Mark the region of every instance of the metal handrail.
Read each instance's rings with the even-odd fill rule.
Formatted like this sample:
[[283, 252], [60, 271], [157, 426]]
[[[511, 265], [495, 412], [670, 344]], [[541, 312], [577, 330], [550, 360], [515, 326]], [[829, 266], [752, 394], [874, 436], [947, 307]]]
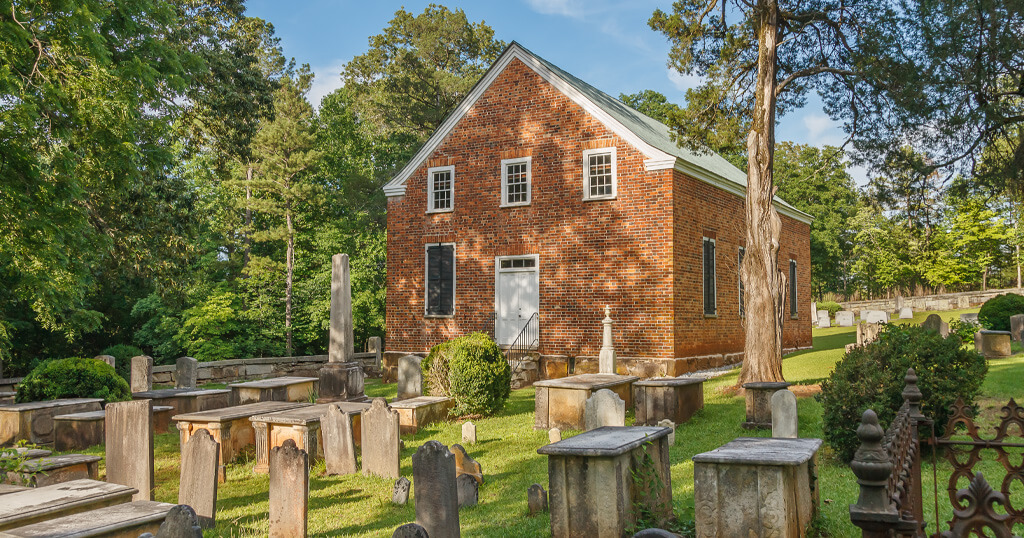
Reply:
[[523, 363], [523, 358], [529, 356], [530, 352], [536, 349], [539, 343], [539, 313], [535, 312], [528, 320], [513, 342], [505, 351], [505, 357], [509, 365], [513, 377], [521, 370]]

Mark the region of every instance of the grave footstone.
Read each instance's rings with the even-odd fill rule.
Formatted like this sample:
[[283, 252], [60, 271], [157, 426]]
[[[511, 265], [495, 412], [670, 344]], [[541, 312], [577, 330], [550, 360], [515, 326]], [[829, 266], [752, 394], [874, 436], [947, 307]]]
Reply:
[[399, 448], [400, 436], [400, 418], [398, 412], [389, 408], [383, 398], [374, 398], [369, 409], [362, 412], [361, 419], [361, 445], [363, 474], [367, 475], [371, 474], [385, 478], [396, 479], [400, 476], [399, 466], [400, 454]]
[[466, 507], [475, 506], [478, 502], [479, 488], [479, 484], [474, 477], [466, 474], [461, 474], [456, 478], [456, 482], [458, 495], [458, 505], [460, 509]]
[[211, 528], [215, 525], [220, 445], [204, 427], [193, 433], [181, 450], [181, 459], [178, 503], [192, 507], [199, 518], [202, 528]]
[[148, 356], [136, 356], [131, 359], [131, 384], [130, 388], [133, 393], [138, 392], [144, 392], [152, 390], [152, 377], [153, 359]]
[[198, 369], [198, 361], [190, 357], [182, 357], [177, 359], [176, 363], [175, 378], [175, 382], [176, 388], [195, 388], [197, 383]]
[[1011, 334], [1014, 341], [1020, 342], [1024, 342], [1024, 314], [1019, 314], [1010, 317]]
[[477, 434], [476, 425], [471, 422], [466, 422], [462, 427], [462, 439], [463, 443], [471, 444], [475, 444], [477, 441]]
[[456, 476], [463, 474], [467, 474], [474, 477], [482, 485], [483, 479], [482, 466], [476, 460], [469, 456], [464, 447], [458, 444], [453, 444], [450, 451], [454, 454], [456, 469]]
[[[202, 538], [202, 529], [196, 513], [190, 506], [184, 505], [177, 505], [170, 510], [158, 529], [155, 538]], [[153, 536], [148, 534], [138, 537], [143, 538], [148, 535]]]
[[549, 443], [554, 443], [562, 440], [561, 436], [561, 432], [559, 428], [550, 428], [548, 434], [549, 432]]
[[794, 393], [787, 389], [775, 391], [771, 397], [771, 401], [772, 413], [771, 417], [772, 423], [772, 437], [781, 438], [798, 438], [798, 424], [797, 401]]
[[423, 357], [412, 355], [407, 355], [400, 358], [398, 362], [397, 385], [397, 399], [401, 400], [418, 397], [423, 395], [423, 378], [421, 366]]
[[392, 535], [392, 538], [429, 538], [427, 531], [424, 527], [416, 523], [408, 523], [397, 528]]
[[614, 392], [608, 389], [600, 389], [586, 400], [584, 416], [585, 420], [585, 430], [589, 431], [604, 426], [625, 426], [625, 402]]
[[616, 374], [616, 354], [613, 343], [613, 330], [614, 322], [610, 317], [610, 306], [605, 306], [605, 317], [603, 323], [602, 345], [599, 356], [599, 373]]
[[408, 501], [411, 484], [407, 477], [401, 477], [394, 483], [392, 502], [399, 505], [405, 505]]
[[307, 536], [308, 492], [308, 457], [306, 452], [298, 448], [293, 439], [288, 439], [280, 446], [272, 448], [270, 456], [269, 483], [269, 537], [274, 538], [294, 538]]
[[530, 515], [535, 515], [548, 510], [548, 498], [547, 493], [540, 484], [533, 484], [527, 489], [528, 499], [528, 507]]
[[[337, 404], [328, 406], [327, 414], [323, 415], [320, 422], [325, 462], [325, 474], [330, 475], [341, 475], [352, 474], [358, 471], [355, 449], [352, 415], [341, 410]], [[361, 438], [365, 446], [365, 438]]]
[[913, 310], [909, 307], [903, 307], [899, 309], [899, 319], [913, 319]]
[[674, 446], [675, 442], [675, 434], [676, 424], [672, 420], [668, 419], [661, 419], [657, 424], [657, 426], [662, 427], [666, 427], [670, 429], [670, 432], [668, 436], [668, 442], [669, 446]]
[[838, 311], [835, 317], [836, 325], [840, 327], [849, 327], [854, 326], [855, 322], [855, 317], [853, 311]]
[[105, 410], [105, 450], [107, 481], [135, 488], [139, 491], [133, 497], [133, 501], [153, 501], [154, 480], [153, 457], [154, 457], [152, 400], [135, 400], [133, 401], [108, 403]]
[[417, 523], [423, 526], [431, 538], [456, 538], [460, 536], [458, 493], [456, 478], [456, 457], [440, 442], [432, 440], [423, 444], [412, 457], [414, 486], [413, 491]]

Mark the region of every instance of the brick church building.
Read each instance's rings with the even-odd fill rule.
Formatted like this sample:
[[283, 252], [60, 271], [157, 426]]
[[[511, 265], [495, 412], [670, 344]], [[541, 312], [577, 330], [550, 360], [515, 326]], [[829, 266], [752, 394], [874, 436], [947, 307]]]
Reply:
[[[741, 360], [744, 343], [744, 316], [738, 262], [743, 255], [745, 174], [714, 153], [697, 154], [676, 146], [665, 125], [623, 104], [513, 42], [410, 162], [386, 185], [388, 241], [387, 250], [386, 363], [408, 353], [422, 354], [438, 343], [475, 331], [489, 333], [502, 345], [511, 344], [529, 322], [540, 336], [534, 340], [542, 378], [596, 371], [605, 306], [610, 307], [620, 373], [670, 376]], [[810, 291], [810, 217], [778, 198], [775, 202], [783, 223], [780, 263], [793, 284], [787, 296], [784, 342], [787, 349], [811, 346]]]

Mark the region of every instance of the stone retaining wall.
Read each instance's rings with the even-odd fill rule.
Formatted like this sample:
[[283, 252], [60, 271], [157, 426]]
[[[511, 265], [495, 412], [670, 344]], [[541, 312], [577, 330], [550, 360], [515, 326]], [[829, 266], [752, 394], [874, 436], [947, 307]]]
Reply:
[[[911, 308], [915, 311], [941, 311], [972, 308], [980, 306], [989, 299], [998, 295], [1008, 293], [1015, 293], [1024, 295], [1024, 289], [1018, 288], [944, 294], [912, 297], [902, 297], [902, 306]], [[880, 310], [888, 312], [894, 312], [898, 311], [897, 298], [860, 301], [842, 302], [843, 309], [858, 313], [863, 310]]]
[[[204, 362], [199, 362], [197, 380], [201, 383], [230, 383], [234, 382], [284, 376], [296, 376], [317, 377], [319, 369], [328, 361], [328, 355], [315, 355], [311, 356], [254, 358]], [[366, 375], [371, 377], [378, 372], [378, 353], [356, 353], [353, 358], [361, 364]], [[153, 367], [153, 384], [174, 384], [175, 365], [164, 365]]]

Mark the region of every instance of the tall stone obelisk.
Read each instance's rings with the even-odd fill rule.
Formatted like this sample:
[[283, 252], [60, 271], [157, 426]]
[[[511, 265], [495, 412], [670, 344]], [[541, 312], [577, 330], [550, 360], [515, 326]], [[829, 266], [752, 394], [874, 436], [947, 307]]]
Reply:
[[612, 336], [614, 322], [610, 317], [610, 306], [605, 306], [605, 317], [603, 321], [603, 331], [602, 346], [599, 356], [599, 373], [605, 373], [616, 374], [616, 354], [613, 343], [613, 334]]
[[328, 361], [319, 372], [319, 402], [346, 401], [363, 401], [367, 399], [364, 393], [364, 376], [361, 366], [353, 361], [354, 349], [354, 340], [349, 263], [348, 254], [337, 254], [332, 257], [332, 272]]

